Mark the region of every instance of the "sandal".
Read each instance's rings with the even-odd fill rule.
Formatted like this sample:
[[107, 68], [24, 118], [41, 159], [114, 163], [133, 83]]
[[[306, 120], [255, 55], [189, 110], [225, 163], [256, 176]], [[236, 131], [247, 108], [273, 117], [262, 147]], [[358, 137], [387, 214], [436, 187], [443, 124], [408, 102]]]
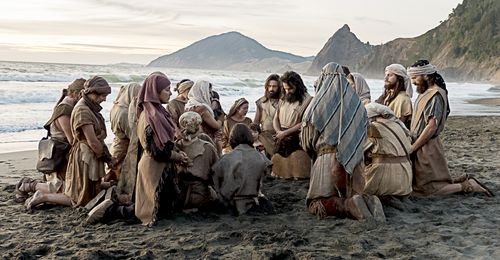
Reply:
[[15, 197], [14, 201], [18, 203], [22, 203], [26, 201], [29, 197], [29, 193], [25, 191], [24, 192], [24, 188], [22, 188], [24, 183], [28, 183], [34, 180], [28, 177], [22, 177], [18, 182], [15, 187]]
[[462, 188], [462, 192], [467, 193], [465, 194], [469, 193], [472, 193], [474, 191], [473, 188], [472, 184], [467, 180], [464, 181], [460, 183]]
[[464, 173], [466, 174], [460, 176], [454, 177], [452, 179], [452, 183], [461, 183], [470, 179], [471, 178], [473, 177], [467, 173]]
[[492, 191], [485, 186], [485, 185], [480, 182], [475, 178], [474, 177], [470, 177], [470, 179], [474, 180], [479, 186], [485, 190], [484, 194], [485, 193], [488, 197], [493, 197], [495, 196]]

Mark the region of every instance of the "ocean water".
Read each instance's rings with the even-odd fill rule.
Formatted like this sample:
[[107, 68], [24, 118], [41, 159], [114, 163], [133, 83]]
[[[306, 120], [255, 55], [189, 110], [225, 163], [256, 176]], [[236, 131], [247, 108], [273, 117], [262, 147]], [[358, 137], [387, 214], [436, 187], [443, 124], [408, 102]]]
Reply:
[[[108, 97], [107, 101], [102, 104], [104, 116], [108, 127], [108, 135], [106, 142], [111, 143], [113, 135], [109, 128], [109, 112], [120, 86], [132, 82], [142, 82], [151, 72], [162, 71], [175, 83], [184, 78], [197, 79], [206, 79], [214, 84], [214, 88], [220, 95], [223, 108], [227, 112], [236, 99], [243, 97], [250, 101], [249, 116], [252, 120], [255, 112], [255, 102], [264, 92], [263, 84], [269, 73], [180, 69], [143, 67], [130, 65], [89, 65], [13, 62], [0, 62], [0, 153], [37, 149], [38, 140], [47, 134], [42, 125], [50, 118], [53, 107], [61, 95], [61, 90], [73, 80], [80, 77], [87, 78], [96, 75], [102, 76], [107, 79], [112, 88], [112, 92]], [[470, 104], [469, 100], [481, 98], [500, 97], [500, 92], [491, 91], [492, 85], [486, 84], [460, 83], [448, 82], [451, 115], [500, 115], [500, 107], [495, 107]], [[382, 93], [383, 85], [383, 80], [368, 79], [367, 81], [371, 89], [372, 101]], [[309, 90], [310, 94], [314, 95], [313, 83], [316, 77], [303, 76], [304, 81]]]

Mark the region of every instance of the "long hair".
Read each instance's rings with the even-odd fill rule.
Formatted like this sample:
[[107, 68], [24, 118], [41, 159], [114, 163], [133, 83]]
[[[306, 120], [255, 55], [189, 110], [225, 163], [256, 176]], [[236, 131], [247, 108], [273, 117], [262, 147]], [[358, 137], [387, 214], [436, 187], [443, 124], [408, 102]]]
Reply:
[[304, 99], [306, 92], [307, 94], [307, 89], [301, 78], [299, 74], [293, 71], [287, 71], [280, 78], [282, 82], [292, 86], [296, 89], [294, 95], [296, 99], [301, 104]]
[[265, 89], [266, 97], [268, 97], [268, 92], [267, 88], [270, 81], [274, 81], [273, 80], [278, 82], [278, 90], [277, 94], [278, 98], [282, 97], [283, 89], [282, 83], [278, 74], [270, 74], [265, 81]]
[[397, 79], [397, 84], [391, 96], [389, 93], [389, 89], [384, 89], [384, 91], [382, 94], [375, 102], [381, 104], [388, 106], [398, 95], [401, 91], [406, 91], [405, 84], [405, 80], [402, 76], [396, 75]]

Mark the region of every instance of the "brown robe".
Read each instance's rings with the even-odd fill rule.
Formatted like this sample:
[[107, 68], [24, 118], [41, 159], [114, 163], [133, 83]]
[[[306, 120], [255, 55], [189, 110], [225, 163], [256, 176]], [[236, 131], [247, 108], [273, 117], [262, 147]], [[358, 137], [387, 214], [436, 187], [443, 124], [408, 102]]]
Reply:
[[[222, 151], [222, 131], [221, 129], [217, 129], [211, 128], [204, 120], [201, 125], [201, 128], [203, 132], [204, 133], [210, 137], [216, 145], [219, 155]], [[197, 106], [193, 107], [186, 111], [192, 111], [197, 113], [201, 116], [203, 115], [202, 114], [206, 112], [208, 113], [207, 108], [203, 106]], [[222, 117], [225, 115], [221, 115]]]
[[105, 168], [104, 161], [100, 160], [88, 144], [82, 129], [83, 125], [92, 125], [94, 129], [97, 138], [106, 150], [107, 148], [104, 142], [106, 135], [106, 129], [101, 129], [101, 123], [91, 110], [86, 104], [82, 98], [75, 106], [71, 115], [71, 127], [74, 138], [73, 146], [70, 151], [68, 167], [67, 168], [65, 182], [65, 194], [71, 199], [73, 207], [84, 206], [100, 192], [101, 179], [105, 174]]
[[187, 101], [188, 100], [182, 100], [177, 98], [172, 100], [168, 103], [166, 108], [168, 112], [169, 112], [171, 116], [173, 121], [174, 121], [178, 128], [180, 128], [179, 125], [179, 119], [181, 115], [185, 112], [185, 105]]
[[250, 146], [245, 144], [240, 144], [232, 152], [223, 156], [212, 168], [214, 172], [213, 179], [214, 187], [223, 200], [227, 202], [237, 210], [239, 214], [244, 214], [255, 205], [261, 193], [261, 186], [263, 179], [270, 169], [271, 163], [267, 158]]
[[444, 152], [444, 148], [439, 135], [443, 131], [447, 116], [446, 112], [448, 99], [445, 91], [437, 86], [432, 86], [423, 93], [418, 96], [415, 102], [415, 107], [411, 125], [411, 131], [414, 136], [419, 136], [431, 118], [436, 117], [438, 128], [435, 134], [430, 140], [414, 153], [412, 157], [414, 174], [413, 189], [414, 194], [426, 196], [431, 195], [438, 191], [445, 186], [452, 183], [452, 179], [448, 167]]

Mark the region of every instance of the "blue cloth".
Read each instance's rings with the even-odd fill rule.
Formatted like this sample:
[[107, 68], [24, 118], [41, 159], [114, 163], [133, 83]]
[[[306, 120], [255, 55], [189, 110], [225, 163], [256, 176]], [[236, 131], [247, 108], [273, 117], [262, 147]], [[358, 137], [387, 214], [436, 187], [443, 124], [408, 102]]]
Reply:
[[311, 123], [321, 135], [326, 137], [326, 143], [337, 147], [336, 158], [349, 174], [352, 174], [353, 170], [363, 160], [363, 146], [366, 140], [368, 120], [366, 111], [360, 99], [343, 74], [341, 66], [332, 62], [324, 66], [316, 85], [316, 94], [311, 103], [307, 109], [303, 118], [303, 123]]

